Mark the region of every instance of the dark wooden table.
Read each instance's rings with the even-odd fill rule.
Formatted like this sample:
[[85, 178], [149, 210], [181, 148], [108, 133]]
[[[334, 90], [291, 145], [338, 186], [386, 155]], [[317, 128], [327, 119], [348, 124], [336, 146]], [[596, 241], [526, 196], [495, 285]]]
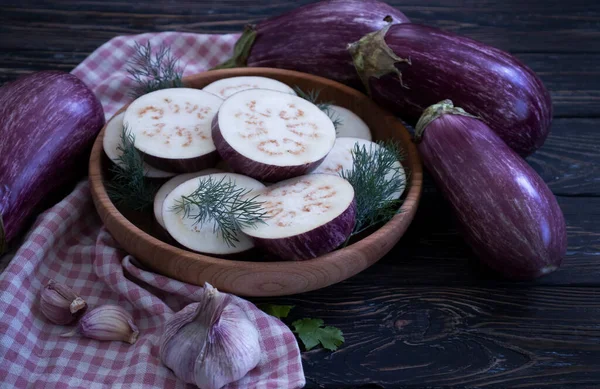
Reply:
[[[400, 244], [383, 261], [345, 282], [316, 292], [271, 301], [296, 305], [294, 317], [319, 317], [343, 330], [347, 342], [335, 354], [319, 349], [302, 354], [308, 387], [463, 387], [467, 386], [516, 387], [599, 387], [600, 379], [600, 65], [600, 2], [591, 0], [463, 0], [391, 0], [416, 23], [424, 23], [457, 32], [514, 53], [539, 74], [553, 95], [555, 117], [551, 134], [544, 147], [528, 159], [557, 196], [567, 221], [569, 246], [564, 264], [558, 271], [535, 282], [521, 283], [505, 282], [479, 269], [470, 251], [457, 233], [448, 207], [430, 182], [426, 187], [418, 215]], [[205, 33], [239, 32], [246, 23], [283, 12], [311, 1], [271, 0], [176, 0], [157, 2], [78, 0], [5, 1], [0, 1], [0, 84], [32, 71], [47, 69], [71, 70], [99, 45], [116, 35], [169, 30]]]

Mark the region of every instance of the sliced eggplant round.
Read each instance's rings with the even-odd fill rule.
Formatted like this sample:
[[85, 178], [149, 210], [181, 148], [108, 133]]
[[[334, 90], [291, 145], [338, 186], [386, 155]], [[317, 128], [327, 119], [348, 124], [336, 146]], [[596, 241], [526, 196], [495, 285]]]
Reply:
[[[122, 151], [118, 149], [121, 145], [121, 139], [123, 127], [123, 118], [125, 113], [123, 112], [110, 119], [106, 126], [103, 139], [103, 148], [106, 154], [113, 163], [120, 165], [119, 161]], [[169, 172], [158, 169], [151, 166], [144, 162], [144, 176], [151, 178], [166, 178], [175, 176], [176, 173]]]
[[178, 186], [187, 181], [200, 176], [217, 173], [221, 173], [222, 171], [218, 169], [205, 169], [203, 171], [178, 175], [165, 182], [159, 189], [154, 197], [153, 210], [156, 221], [164, 228], [164, 223], [162, 215], [163, 204], [168, 194]]
[[240, 232], [237, 235], [238, 241], [234, 246], [228, 245], [216, 231], [214, 222], [209, 222], [202, 224], [195, 224], [194, 220], [181, 213], [177, 213], [173, 209], [183, 196], [189, 196], [198, 188], [199, 180], [209, 179], [218, 180], [224, 179], [230, 180], [237, 186], [251, 190], [250, 195], [256, 190], [264, 188], [263, 184], [249, 177], [233, 173], [215, 173], [193, 178], [179, 185], [168, 194], [164, 201], [162, 209], [162, 217], [165, 229], [180, 245], [195, 251], [210, 254], [224, 255], [242, 252], [255, 247], [252, 239]]
[[[322, 163], [311, 173], [316, 174], [321, 174], [340, 175], [344, 172], [348, 172], [354, 170], [354, 162], [353, 151], [355, 147], [364, 148], [370, 153], [379, 152], [382, 146], [374, 142], [362, 139], [351, 137], [341, 137], [336, 139], [336, 142], [333, 148]], [[386, 179], [392, 179], [395, 174], [400, 174], [400, 181], [405, 184], [399, 187], [387, 200], [394, 200], [400, 198], [405, 189], [406, 174], [400, 161], [396, 161], [385, 176]]]
[[355, 226], [356, 206], [353, 186], [341, 177], [321, 174], [313, 174], [290, 179], [253, 192], [250, 196], [257, 196], [256, 200], [264, 202], [263, 207], [268, 214], [266, 223], [241, 230], [253, 238], [257, 246], [282, 259], [289, 260], [301, 260], [314, 258], [334, 250], [347, 240]]
[[213, 94], [223, 99], [225, 99], [238, 92], [251, 89], [262, 89], [273, 90], [296, 95], [296, 92], [290, 87], [284, 83], [270, 78], [255, 76], [242, 76], [238, 77], [234, 77], [218, 80], [204, 87], [203, 90]]
[[299, 97], [277, 91], [254, 89], [236, 93], [226, 100], [213, 120], [212, 135], [218, 152], [234, 171], [267, 182], [275, 182], [294, 177], [304, 175], [319, 165], [332, 148], [335, 142], [336, 134], [334, 126], [330, 118], [315, 105]]
[[330, 104], [328, 108], [331, 113], [333, 119], [337, 119], [339, 123], [336, 128], [338, 137], [350, 137], [359, 138], [367, 140], [372, 140], [372, 136], [369, 128], [365, 122], [360, 117], [350, 110], [340, 106]]
[[126, 111], [123, 120], [125, 124], [135, 137], [135, 147], [143, 153], [145, 161], [156, 168], [181, 173], [193, 172], [214, 166], [219, 159], [211, 135], [210, 125], [223, 100], [213, 94], [200, 90], [188, 88], [170, 88], [149, 93], [133, 101]]

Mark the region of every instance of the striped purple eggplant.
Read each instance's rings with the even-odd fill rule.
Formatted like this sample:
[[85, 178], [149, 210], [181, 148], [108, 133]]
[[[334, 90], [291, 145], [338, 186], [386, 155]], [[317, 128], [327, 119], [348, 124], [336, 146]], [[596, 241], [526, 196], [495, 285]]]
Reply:
[[447, 100], [427, 108], [417, 124], [416, 135], [419, 151], [425, 165], [444, 195], [449, 201], [457, 218], [464, 237], [482, 262], [492, 269], [511, 279], [530, 279], [550, 273], [559, 267], [566, 251], [566, 229], [564, 217], [554, 195], [538, 174], [497, 136], [485, 123], [453, 105], [451, 101]]
[[272, 67], [300, 71], [336, 80], [354, 86], [360, 86], [360, 80], [352, 64], [352, 59], [347, 50], [347, 45], [356, 41], [366, 34], [384, 28], [388, 22], [399, 23], [410, 21], [402, 12], [383, 2], [375, 0], [326, 0], [303, 6], [277, 17], [268, 19], [246, 29], [236, 44], [234, 57], [216, 68], [225, 68], [249, 66], [254, 67]]
[[450, 99], [469, 112], [478, 116], [514, 150], [522, 156], [530, 155], [543, 144], [550, 130], [552, 107], [550, 96], [540, 79], [527, 67], [512, 55], [468, 38], [427, 26], [412, 24], [397, 24], [388, 26], [377, 32], [368, 35], [351, 45], [349, 49], [354, 59], [355, 67], [374, 100], [411, 123], [415, 123], [425, 108], [441, 100]]
[[75, 179], [80, 171], [77, 167], [82, 163], [86, 164], [87, 154], [97, 134], [104, 124], [104, 114], [101, 104], [89, 88], [81, 81], [71, 74], [55, 71], [44, 71], [25, 76], [0, 88], [0, 253], [4, 248], [4, 243], [9, 241], [19, 233], [27, 221], [57, 189]]

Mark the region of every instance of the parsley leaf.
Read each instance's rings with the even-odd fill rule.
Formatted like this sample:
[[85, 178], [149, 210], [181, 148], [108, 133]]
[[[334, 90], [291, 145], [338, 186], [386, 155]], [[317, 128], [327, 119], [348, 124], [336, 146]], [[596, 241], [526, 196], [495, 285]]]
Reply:
[[324, 323], [322, 319], [315, 319], [305, 318], [293, 322], [294, 331], [302, 341], [307, 351], [315, 347], [320, 343], [323, 347], [331, 351], [335, 351], [344, 341], [343, 333], [340, 329], [331, 326], [323, 327]]
[[292, 305], [285, 305], [265, 304], [260, 304], [258, 307], [266, 313], [279, 319], [286, 318], [290, 311], [295, 307]]

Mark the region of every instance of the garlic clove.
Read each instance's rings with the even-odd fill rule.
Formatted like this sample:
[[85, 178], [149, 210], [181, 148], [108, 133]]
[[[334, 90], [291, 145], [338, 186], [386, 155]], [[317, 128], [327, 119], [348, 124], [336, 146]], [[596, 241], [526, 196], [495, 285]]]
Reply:
[[81, 319], [76, 329], [75, 329], [60, 336], [67, 337], [72, 336], [78, 333], [82, 336], [98, 340], [105, 340], [110, 341], [117, 340], [134, 344], [139, 334], [139, 330], [134, 323], [131, 314], [121, 307], [114, 305], [102, 305], [85, 314]]
[[160, 342], [160, 357], [162, 362], [174, 372], [177, 377], [202, 389], [218, 389], [243, 377], [259, 363], [261, 354], [258, 329], [250, 322], [243, 310], [231, 302], [231, 296], [219, 292], [208, 283], [204, 286], [204, 292], [199, 302], [191, 304], [172, 316], [166, 323], [164, 332]]
[[86, 311], [87, 305], [85, 301], [80, 297], [70, 288], [51, 279], [41, 291], [40, 296], [40, 308], [43, 315], [50, 321], [55, 324], [64, 325], [71, 323], [78, 317]]

